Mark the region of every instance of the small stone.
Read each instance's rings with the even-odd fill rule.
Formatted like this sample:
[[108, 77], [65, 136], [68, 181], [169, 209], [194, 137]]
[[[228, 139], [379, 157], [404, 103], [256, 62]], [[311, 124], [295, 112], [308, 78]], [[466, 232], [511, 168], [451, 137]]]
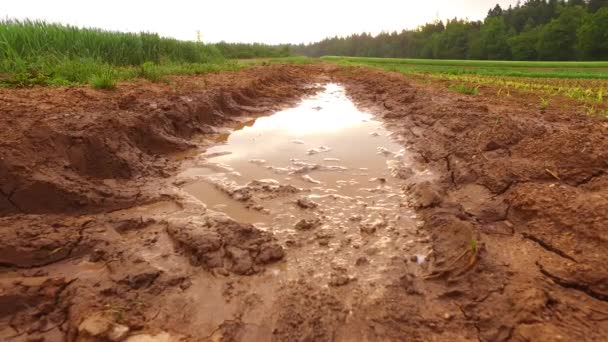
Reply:
[[94, 249], [89, 258], [89, 261], [93, 262], [97, 262], [103, 260], [105, 256], [105, 251], [101, 249], [95, 248], [97, 249]]
[[107, 337], [110, 341], [120, 341], [124, 339], [127, 335], [129, 332], [129, 327], [124, 325], [118, 324], [114, 324], [114, 325], [110, 331], [108, 332]]
[[302, 219], [296, 223], [294, 228], [297, 230], [310, 230], [318, 227], [322, 224], [321, 223], [320, 219], [317, 218], [313, 219]]
[[343, 286], [354, 280], [354, 279], [348, 276], [347, 271], [345, 268], [341, 267], [334, 267], [334, 268], [330, 276], [330, 278], [329, 285], [332, 286], [336, 287]]
[[410, 258], [411, 263], [412, 262], [416, 262], [418, 261], [418, 257], [416, 255], [412, 255]]
[[453, 317], [453, 315], [449, 313], [445, 313], [443, 316], [444, 319], [447, 320], [451, 320]]
[[91, 337], [95, 337], [100, 336], [105, 333], [110, 329], [112, 323], [109, 319], [105, 317], [98, 313], [96, 313], [84, 320], [78, 327], [79, 333], [87, 335]]
[[362, 256], [357, 259], [355, 263], [356, 266], [360, 266], [369, 264], [369, 260], [366, 257]]
[[318, 205], [318, 204], [311, 200], [310, 198], [306, 197], [300, 197], [296, 202], [296, 203], [300, 208], [307, 209], [313, 209], [319, 206]]
[[349, 221], [354, 222], [358, 222], [362, 220], [362, 216], [360, 215], [355, 215], [351, 217], [350, 216]]
[[179, 286], [181, 290], [185, 290], [189, 288], [192, 284], [191, 280], [189, 279], [185, 279]]
[[370, 224], [364, 224], [360, 226], [360, 230], [362, 233], [371, 234], [375, 233], [376, 229], [376, 228], [374, 225]]

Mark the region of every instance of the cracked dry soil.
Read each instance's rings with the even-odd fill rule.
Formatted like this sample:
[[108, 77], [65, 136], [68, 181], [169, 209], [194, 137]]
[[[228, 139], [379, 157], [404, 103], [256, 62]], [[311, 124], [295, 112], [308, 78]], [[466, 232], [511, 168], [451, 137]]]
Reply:
[[[456, 94], [434, 84], [420, 84], [402, 75], [365, 68], [344, 68], [320, 64], [296, 66], [268, 66], [212, 75], [173, 78], [171, 84], [127, 83], [110, 92], [81, 88], [4, 89], [0, 91], [0, 225], [0, 339], [10, 341], [266, 341], [405, 341], [608, 341], [608, 121], [581, 115], [576, 105], [565, 100], [541, 113], [529, 95], [501, 99], [482, 90], [480, 97]], [[416, 211], [416, 230], [383, 225], [362, 234], [361, 246], [342, 242], [340, 233], [320, 235], [315, 227], [298, 232], [316, 238], [291, 238], [218, 214], [181, 191], [175, 177], [192, 151], [210, 146], [243, 116], [261, 116], [296, 104], [303, 97], [318, 92], [318, 83], [340, 83], [353, 103], [375, 115], [412, 155], [414, 163], [438, 176], [431, 180], [404, 182], [404, 210]], [[303, 252], [329, 248], [338, 243], [337, 253], [350, 253], [357, 258], [350, 266], [318, 265], [332, 270], [320, 281], [303, 272], [287, 279], [277, 275]], [[367, 240], [391, 234], [431, 248], [422, 268], [404, 245], [400, 250], [376, 251], [366, 247]], [[373, 269], [382, 253], [392, 254], [380, 278], [373, 282], [352, 278], [352, 269]], [[398, 177], [409, 179], [406, 167]], [[320, 210], [304, 200], [308, 210]]]

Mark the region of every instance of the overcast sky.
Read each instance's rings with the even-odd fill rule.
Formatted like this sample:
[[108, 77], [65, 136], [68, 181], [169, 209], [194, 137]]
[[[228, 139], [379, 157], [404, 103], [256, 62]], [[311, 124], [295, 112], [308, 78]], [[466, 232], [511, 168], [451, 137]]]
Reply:
[[442, 19], [456, 17], [477, 20], [484, 18], [490, 8], [499, 3], [506, 8], [510, 4], [515, 4], [517, 0], [327, 0], [227, 0], [205, 1], [175, 0], [171, 1], [111, 0], [0, 0], [0, 17], [42, 19], [81, 26], [89, 26], [122, 31], [146, 31], [157, 32], [164, 36], [187, 40], [195, 40], [197, 29], [205, 42], [216, 42], [222, 40], [233, 42], [294, 43], [317, 41], [328, 36], [365, 32], [374, 33], [412, 28], [433, 20], [438, 16]]

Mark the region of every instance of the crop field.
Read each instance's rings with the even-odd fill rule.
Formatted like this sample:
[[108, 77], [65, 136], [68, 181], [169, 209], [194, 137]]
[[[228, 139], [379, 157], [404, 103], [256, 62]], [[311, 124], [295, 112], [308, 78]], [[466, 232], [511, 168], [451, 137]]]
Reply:
[[29, 21], [5, 20], [0, 22], [0, 86], [25, 87], [35, 85], [66, 86], [90, 83], [95, 88], [113, 88], [117, 82], [137, 78], [144, 78], [156, 82], [163, 80], [164, 75], [193, 75], [219, 71], [236, 70], [247, 65], [241, 64], [225, 56], [254, 55], [270, 56], [285, 55], [282, 49], [256, 44], [245, 45], [215, 44], [207, 44], [161, 37], [155, 33], [123, 33], [91, 28], [82, 28], [39, 21]]
[[[511, 96], [511, 92], [521, 92], [538, 95], [539, 102], [546, 103], [548, 97], [562, 96], [577, 101], [585, 108], [585, 112], [591, 115], [608, 116], [606, 101], [608, 93], [608, 62], [544, 62], [443, 60], [348, 57], [337, 57], [329, 56], [321, 58], [322, 60], [349, 66], [367, 66], [390, 71], [396, 71], [426, 82], [437, 81], [449, 82], [448, 88], [457, 89], [464, 83], [474, 90], [480, 87], [488, 87], [487, 92], [494, 92], [499, 96]], [[472, 91], [463, 92], [473, 94], [479, 93]]]

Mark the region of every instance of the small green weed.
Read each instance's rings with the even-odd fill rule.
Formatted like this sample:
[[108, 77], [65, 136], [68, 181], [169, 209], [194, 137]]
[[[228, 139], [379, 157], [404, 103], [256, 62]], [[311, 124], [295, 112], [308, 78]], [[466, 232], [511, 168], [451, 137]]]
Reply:
[[471, 87], [463, 84], [459, 84], [457, 85], [451, 85], [450, 84], [449, 89], [463, 94], [472, 95], [477, 95], [479, 92], [479, 88], [478, 86], [474, 87]]
[[108, 90], [116, 88], [117, 82], [114, 73], [110, 71], [105, 71], [95, 75], [91, 78], [90, 85], [95, 89], [103, 89]]
[[541, 111], [545, 111], [548, 107], [550, 103], [549, 99], [548, 99], [541, 97], [540, 98], [540, 109]]
[[470, 251], [476, 254], [478, 250], [478, 241], [475, 239], [471, 239], [470, 242]]
[[141, 65], [140, 73], [140, 76], [152, 82], [159, 82], [163, 80], [163, 75], [161, 70], [158, 66], [151, 62], [147, 62]]

